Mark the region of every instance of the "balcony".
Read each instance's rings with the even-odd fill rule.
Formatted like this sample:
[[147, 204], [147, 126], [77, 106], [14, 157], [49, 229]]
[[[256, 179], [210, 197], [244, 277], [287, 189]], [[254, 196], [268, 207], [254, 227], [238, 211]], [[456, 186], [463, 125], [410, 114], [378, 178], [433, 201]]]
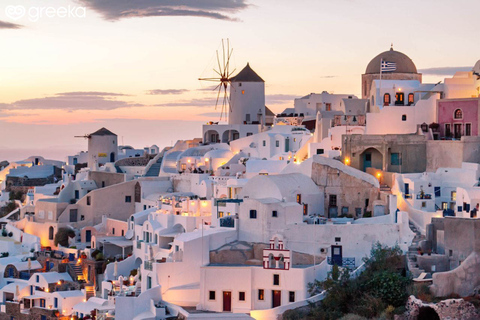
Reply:
[[[339, 266], [347, 268], [351, 270], [355, 269], [355, 258], [353, 257], [343, 257], [342, 260], [342, 264]], [[329, 265], [333, 265], [333, 261], [332, 257], [327, 257], [327, 262]]]

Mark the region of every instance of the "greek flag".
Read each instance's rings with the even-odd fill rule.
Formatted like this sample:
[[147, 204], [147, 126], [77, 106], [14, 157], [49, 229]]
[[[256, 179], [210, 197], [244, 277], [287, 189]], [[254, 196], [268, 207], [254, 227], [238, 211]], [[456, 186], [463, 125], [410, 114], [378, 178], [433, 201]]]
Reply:
[[394, 62], [390, 62], [381, 60], [381, 72], [388, 72], [395, 71], [396, 69], [396, 63]]

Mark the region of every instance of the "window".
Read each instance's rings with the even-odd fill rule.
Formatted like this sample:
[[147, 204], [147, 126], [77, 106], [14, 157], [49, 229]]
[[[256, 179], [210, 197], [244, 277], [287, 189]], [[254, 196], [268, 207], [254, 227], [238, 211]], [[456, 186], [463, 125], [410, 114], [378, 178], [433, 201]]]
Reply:
[[453, 255], [453, 250], [449, 250], [449, 256], [452, 257]]
[[296, 198], [296, 202], [300, 204], [301, 204], [301, 194], [297, 194]]
[[[121, 231], [121, 236], [124, 236], [124, 232], [125, 233], [123, 229]], [[157, 243], [157, 242], [158, 241], [154, 242]], [[157, 237], [157, 236], [156, 235], [156, 237]], [[157, 241], [157, 238], [156, 239]]]
[[337, 196], [335, 195], [329, 195], [329, 206], [332, 207], [336, 207], [337, 205]]
[[316, 154], [324, 154], [324, 149], [317, 149], [316, 152]]
[[308, 215], [308, 204], [304, 204], [303, 207], [303, 214], [304, 216]]
[[147, 276], [147, 290], [152, 288], [152, 278], [149, 276]]
[[80, 216], [80, 221], [84, 221], [85, 220], [85, 216], [83, 215]]
[[125, 202], [127, 203], [131, 203], [131, 199], [132, 200], [131, 196], [125, 196]]
[[250, 210], [250, 219], [256, 219], [257, 217], [257, 211], [255, 210]]
[[421, 208], [426, 208], [426, 203], [424, 200], [421, 205], [423, 207]]
[[441, 197], [441, 187], [434, 187], [435, 198], [436, 197]]
[[456, 191], [451, 191], [451, 201], [456, 201]]
[[218, 218], [222, 218], [224, 216], [224, 212], [223, 211], [219, 211], [218, 214]]
[[86, 197], [86, 202], [87, 206], [90, 206], [91, 204], [91, 197], [89, 196]]
[[266, 145], [266, 140], [263, 140], [263, 143], [262, 143], [265, 148]]
[[273, 277], [273, 285], [277, 285], [278, 287], [279, 283], [279, 274], [274, 274]]
[[264, 299], [264, 289], [259, 289], [258, 292], [258, 300], [259, 300], [263, 301]]
[[276, 211], [272, 211], [272, 217], [278, 217], [278, 212], [275, 210]]
[[384, 93], [384, 106], [390, 105], [390, 94], [386, 93], [385, 95]]
[[105, 187], [105, 181], [102, 181], [102, 188]]
[[280, 145], [280, 144], [279, 140], [276, 140], [276, 147], [279, 147]]
[[326, 107], [325, 110], [327, 111], [331, 111], [331, 103], [326, 103]]
[[246, 134], [247, 138], [248, 136], [252, 136], [254, 134], [251, 132], [247, 132]]
[[407, 115], [403, 114], [405, 115], [402, 115], [402, 121], [407, 121]]
[[335, 242], [341, 242], [341, 237], [335, 237]]
[[39, 275], [36, 275], [36, 282], [39, 283]]
[[58, 308], [58, 298], [54, 298], [54, 307], [55, 309]]
[[454, 119], [462, 119], [463, 117], [463, 113], [461, 109], [456, 109], [454, 113]]
[[402, 163], [401, 154], [399, 153], [391, 153], [391, 165], [401, 165]]
[[239, 292], [239, 301], [245, 301], [245, 292]]
[[216, 298], [216, 292], [214, 291], [209, 291], [209, 300], [215, 300]]
[[466, 124], [465, 125], [465, 135], [467, 136], [471, 136], [471, 125], [472, 124], [468, 123]]
[[112, 233], [114, 236], [115, 232], [115, 228], [112, 228]]
[[49, 228], [49, 240], [53, 240], [54, 238], [54, 228], [55, 227], [51, 226]]
[[408, 96], [408, 104], [409, 106], [414, 104], [414, 94], [412, 93], [411, 92]]
[[79, 190], [75, 190], [74, 194], [75, 192], [75, 199], [77, 199], [78, 201], [79, 197]]
[[343, 206], [342, 209], [342, 215], [347, 215], [349, 211], [349, 207]]
[[293, 291], [289, 291], [289, 301], [290, 303], [295, 302], [295, 292]]
[[77, 209], [70, 209], [70, 222], [76, 222], [78, 221], [77, 216], [78, 213]]

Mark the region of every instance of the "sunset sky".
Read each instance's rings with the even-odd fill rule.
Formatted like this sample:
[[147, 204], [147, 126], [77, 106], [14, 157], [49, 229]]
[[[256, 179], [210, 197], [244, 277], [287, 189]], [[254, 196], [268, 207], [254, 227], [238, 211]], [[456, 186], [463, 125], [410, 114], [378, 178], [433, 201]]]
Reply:
[[[379, 53], [389, 49], [392, 41], [395, 49], [408, 55], [424, 75], [424, 82], [437, 82], [459, 70], [469, 70], [480, 57], [480, 28], [478, 24], [480, 5], [478, 0], [425, 0], [419, 1], [353, 0], [102, 0], [2, 0], [0, 6], [0, 38], [2, 42], [0, 58], [0, 160], [20, 160], [33, 154], [63, 160], [65, 156], [86, 149], [86, 141], [73, 136], [92, 132], [104, 126], [119, 135], [119, 142], [139, 148], [155, 143], [161, 148], [177, 140], [201, 136], [201, 124], [210, 120], [219, 121], [215, 109], [215, 97], [208, 84], [199, 82], [198, 77], [212, 75], [213, 57], [223, 38], [229, 38], [234, 49], [233, 68], [240, 70], [248, 63], [266, 82], [267, 105], [276, 113], [293, 104], [293, 98], [315, 92], [350, 93], [360, 95], [360, 77], [369, 61]], [[61, 17], [64, 8], [75, 15]]]

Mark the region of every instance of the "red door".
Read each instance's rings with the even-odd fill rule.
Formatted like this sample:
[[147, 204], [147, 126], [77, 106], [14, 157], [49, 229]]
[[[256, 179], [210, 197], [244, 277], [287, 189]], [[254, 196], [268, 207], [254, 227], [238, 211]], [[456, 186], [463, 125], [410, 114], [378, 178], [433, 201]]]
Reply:
[[226, 312], [231, 312], [231, 292], [228, 292], [224, 291], [223, 294], [223, 311]]
[[281, 305], [281, 291], [277, 290], [272, 290], [272, 308], [273, 308], [277, 307]]

